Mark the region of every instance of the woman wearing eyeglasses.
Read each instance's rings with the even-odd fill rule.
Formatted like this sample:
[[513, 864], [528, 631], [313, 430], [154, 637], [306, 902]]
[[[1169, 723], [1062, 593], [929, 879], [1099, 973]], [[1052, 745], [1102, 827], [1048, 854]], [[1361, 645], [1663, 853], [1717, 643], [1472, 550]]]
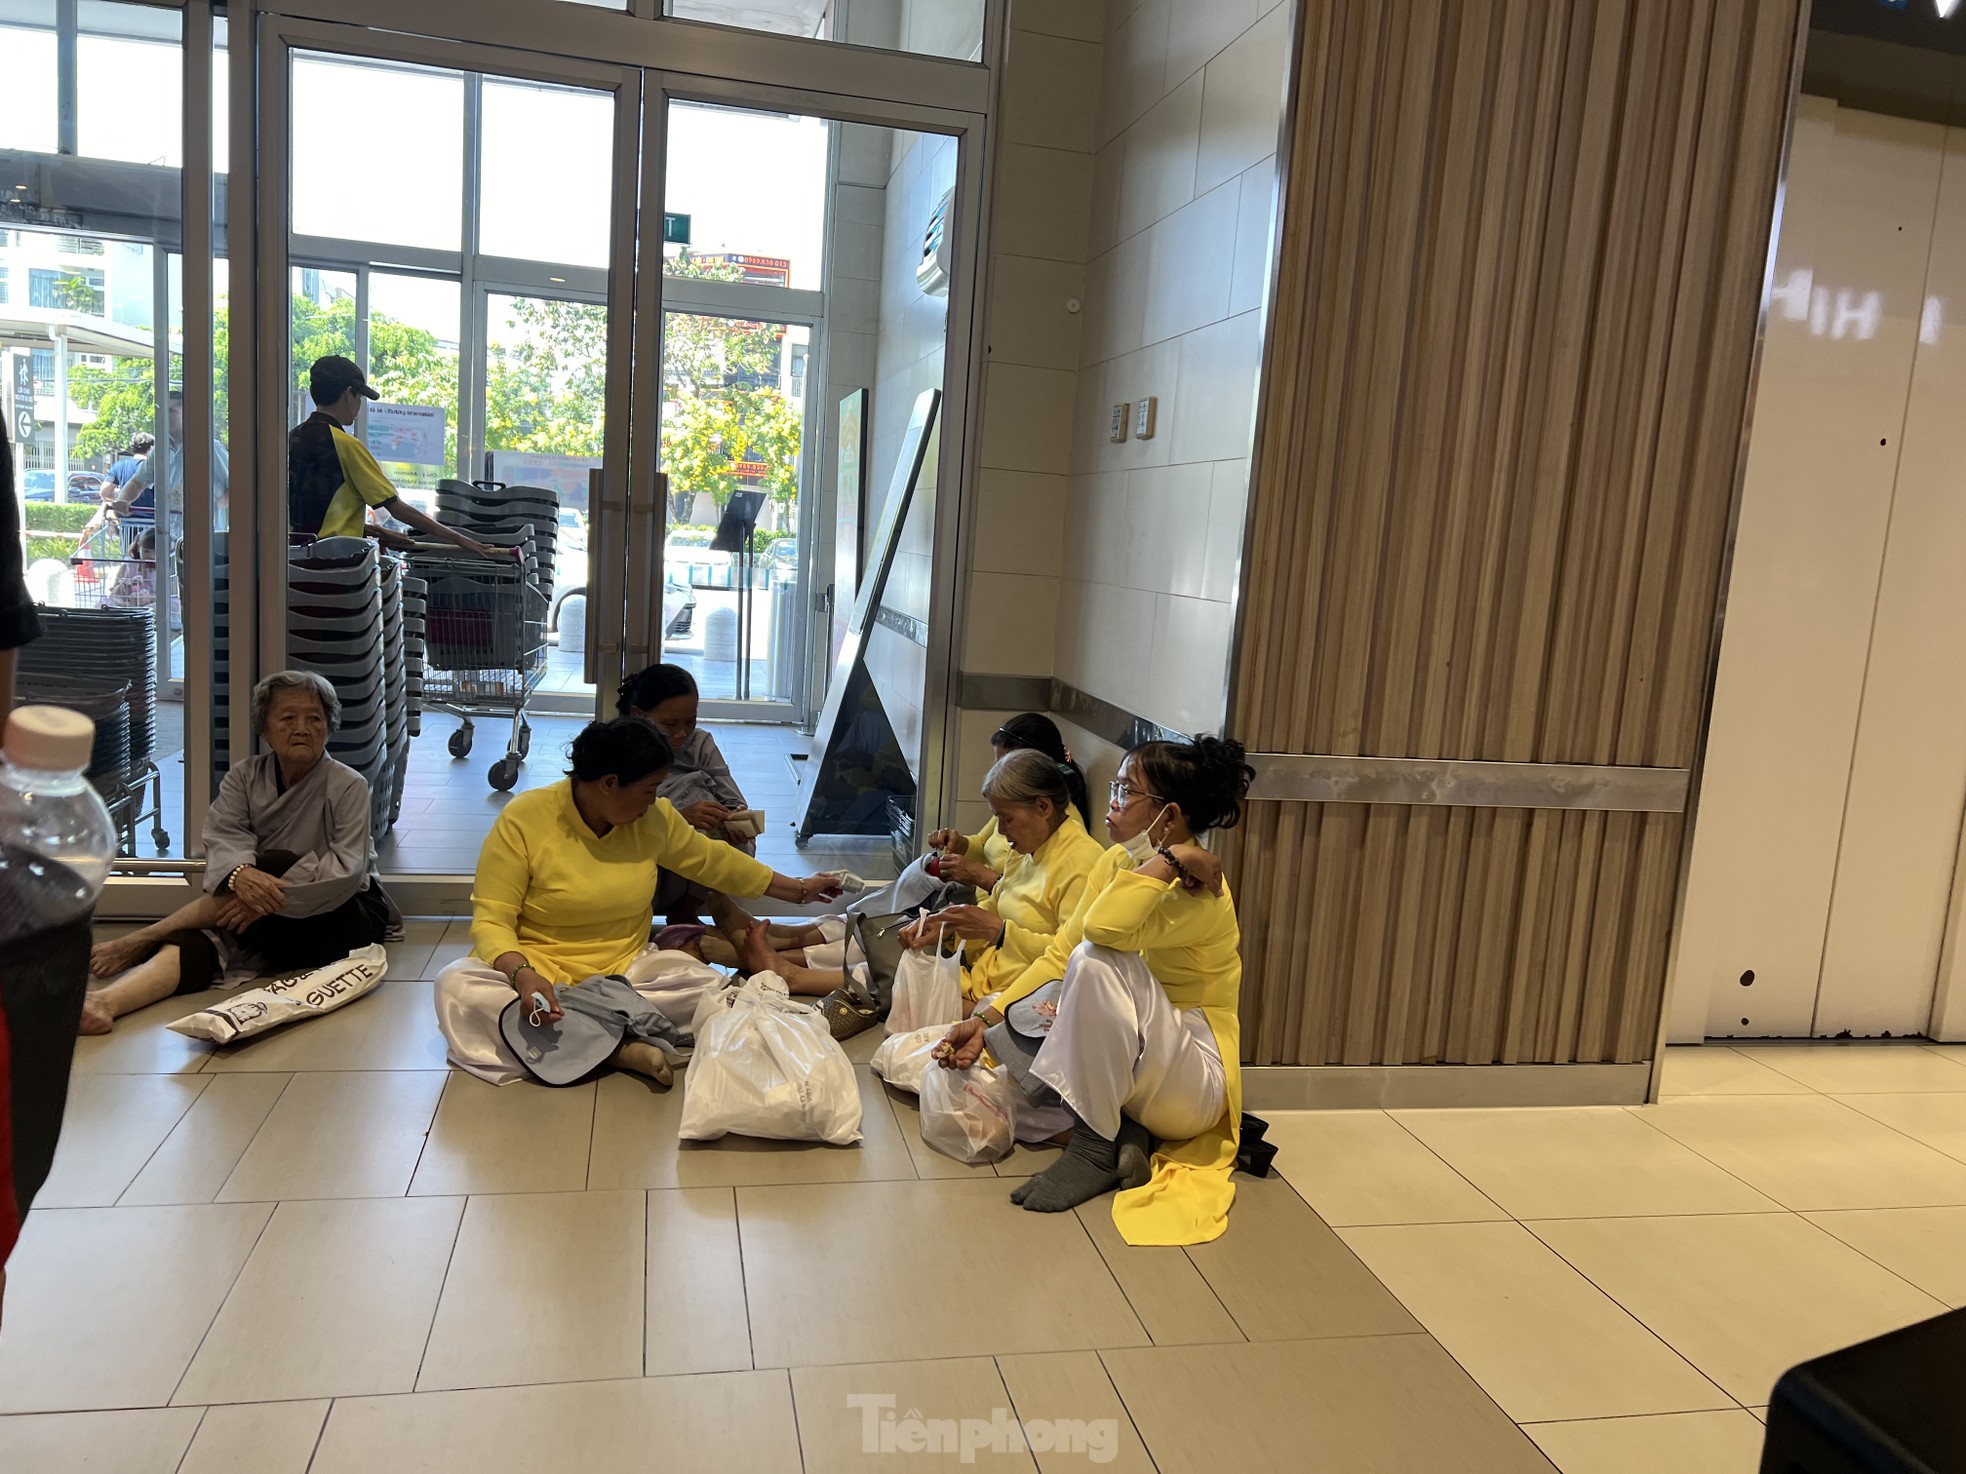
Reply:
[[[1039, 960], [947, 1034], [944, 1068], [968, 1068], [989, 1045], [1022, 1079], [1044, 1133], [1068, 1127], [1070, 1142], [1058, 1162], [1014, 1191], [1011, 1198], [1031, 1211], [1063, 1212], [1117, 1188], [1113, 1220], [1130, 1244], [1174, 1245], [1212, 1241], [1226, 1228], [1241, 1109], [1238, 1008], [1241, 977], [1239, 925], [1220, 861], [1197, 842], [1204, 833], [1237, 824], [1253, 773], [1235, 741], [1200, 735], [1191, 741], [1146, 743], [1128, 754], [1112, 787], [1105, 825], [1114, 842], [1089, 876], [1078, 908]], [[1149, 1140], [1163, 1143], [1150, 1161]]]

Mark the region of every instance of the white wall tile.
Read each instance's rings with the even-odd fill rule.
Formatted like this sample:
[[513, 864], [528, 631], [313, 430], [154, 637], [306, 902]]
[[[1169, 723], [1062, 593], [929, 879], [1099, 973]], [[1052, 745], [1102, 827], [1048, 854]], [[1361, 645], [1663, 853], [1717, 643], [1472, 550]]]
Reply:
[[[1166, 54], [1172, 0], [1143, 0], [1109, 37], [1106, 43], [1103, 84], [1097, 118], [1096, 142], [1102, 146], [1134, 123], [1163, 96], [1165, 88]], [[1198, 0], [1178, 0], [1186, 5]]]
[[883, 188], [891, 175], [895, 161], [893, 155], [895, 135], [887, 128], [858, 124], [840, 124], [840, 177], [844, 182]]
[[1272, 155], [1258, 162], [1239, 177], [1239, 206], [1228, 313], [1234, 315], [1261, 308], [1268, 285], [1274, 233], [1274, 209], [1277, 192], [1276, 157]]
[[1142, 337], [1147, 344], [1190, 332], [1228, 316], [1232, 279], [1228, 266], [1235, 256], [1241, 195], [1240, 180], [1230, 180], [1157, 223], [1146, 234], [1149, 241]]
[[871, 387], [876, 369], [877, 338], [872, 334], [833, 329], [829, 332], [827, 345], [829, 382], [838, 391]]
[[1222, 723], [1233, 618], [1229, 605], [1158, 594], [1148, 696], [1143, 715], [1166, 726], [1189, 732], [1219, 730]]
[[1123, 583], [1143, 590], [1199, 597], [1202, 589], [1208, 528], [1211, 513], [1212, 467], [1205, 463], [1139, 469], [1129, 474], [1127, 486], [1132, 524], [1136, 530]]
[[1140, 554], [1144, 533], [1138, 523], [1135, 501], [1126, 472], [1107, 472], [1082, 478], [1079, 483], [1079, 518], [1077, 530], [1078, 539], [1070, 565], [1074, 575], [1092, 583], [1138, 586], [1128, 575], [1129, 564]]
[[839, 277], [832, 281], [828, 299], [830, 307], [849, 323], [879, 321], [880, 283], [878, 278], [856, 279], [849, 277]]
[[987, 370], [979, 464], [990, 468], [1058, 473], [1069, 469], [1075, 376], [1068, 372], [993, 362]]
[[884, 179], [874, 184], [839, 183], [835, 189], [834, 206], [836, 220], [879, 227], [884, 225], [886, 216], [885, 183]]
[[1087, 255], [1090, 259], [1106, 252], [1118, 243], [1118, 212], [1126, 145], [1124, 134], [1102, 147], [1094, 157], [1088, 213]]
[[[1169, 414], [1179, 387], [1177, 381], [1184, 339], [1171, 339], [1116, 358], [1108, 364], [1102, 382], [1102, 401], [1092, 408], [1090, 417], [1095, 432], [1094, 459], [1085, 469], [1108, 470], [1167, 464], [1176, 459], [1200, 459], [1173, 455], [1173, 425]], [[1130, 437], [1121, 444], [1112, 444], [1108, 438], [1111, 402], [1137, 403], [1149, 393], [1160, 400], [1156, 435], [1149, 441]]]
[[1133, 352], [1144, 345], [1147, 266], [1152, 243], [1150, 235], [1143, 231], [1090, 262], [1086, 276], [1085, 321], [1081, 341], [1081, 363], [1096, 362]]
[[1111, 843], [1101, 820], [1107, 804], [1110, 784], [1116, 777], [1124, 752], [1117, 746], [1063, 718], [1055, 717], [1068, 750], [1085, 772], [1093, 808], [1093, 834], [1103, 843]]
[[1018, 30], [1011, 35], [1004, 77], [1002, 137], [1008, 142], [1087, 150], [1092, 147], [1099, 102], [1102, 49], [1098, 44]]
[[1061, 680], [1138, 713], [1146, 706], [1156, 595], [1111, 585], [1065, 582], [1060, 587], [1057, 674]]
[[1090, 209], [1093, 192], [1094, 165], [1092, 155], [1060, 148], [1013, 144], [1005, 147], [1000, 158], [992, 226], [995, 246], [1004, 253], [1074, 262], [1086, 260]]
[[1218, 323], [1180, 339], [1179, 377], [1170, 416], [1164, 404], [1162, 413], [1170, 421], [1171, 459], [1177, 461], [1233, 459], [1250, 453], [1256, 389], [1260, 366], [1262, 325], [1260, 313], [1250, 312]]
[[1085, 267], [1066, 262], [1000, 254], [995, 258], [987, 334], [991, 361], [1070, 371], [1078, 369], [1084, 313]]
[[881, 225], [855, 222], [836, 217], [830, 246], [835, 280], [850, 278], [877, 284], [882, 276], [883, 233]]
[[993, 573], [972, 574], [962, 664], [964, 671], [1001, 674], [1051, 676], [1057, 640], [1058, 582], [1055, 578]]
[[1017, 713], [1006, 710], [965, 709], [959, 710], [957, 723], [958, 753], [956, 763], [956, 790], [959, 795], [973, 797], [979, 793], [981, 784], [993, 761], [990, 738], [1003, 722]]
[[1246, 459], [1217, 461], [1212, 467], [1209, 523], [1204, 556], [1200, 597], [1220, 602], [1234, 600], [1239, 590], [1239, 567], [1243, 548], [1248, 489], [1248, 463]]
[[1259, 0], [1189, 0], [1171, 7], [1165, 79], [1169, 87], [1186, 79], [1209, 62], [1259, 18]]
[[1204, 74], [1198, 74], [1174, 89], [1150, 110], [1129, 133], [1122, 176], [1118, 229], [1122, 239], [1141, 231], [1188, 203], [1195, 194], [1197, 153], [1201, 134]]
[[1067, 480], [1065, 476], [983, 469], [977, 477], [978, 504], [972, 565], [978, 571], [1027, 574], [1057, 577], [1062, 569], [1066, 531]]
[[1276, 9], [1248, 30], [1207, 66], [1196, 188], [1206, 190], [1238, 174], [1277, 150], [1289, 46], [1289, 9]]
[[1013, 30], [1027, 30], [1092, 42], [1102, 41], [1105, 35], [1106, 17], [1104, 0], [1016, 0], [1011, 9], [1010, 22]]

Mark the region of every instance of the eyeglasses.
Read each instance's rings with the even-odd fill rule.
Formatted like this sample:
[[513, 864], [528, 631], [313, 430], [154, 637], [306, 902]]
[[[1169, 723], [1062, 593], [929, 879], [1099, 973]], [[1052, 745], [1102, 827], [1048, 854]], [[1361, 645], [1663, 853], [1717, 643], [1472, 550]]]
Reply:
[[1160, 796], [1133, 788], [1123, 781], [1115, 780], [1110, 785], [1111, 802], [1119, 808], [1126, 808], [1134, 798], [1142, 797], [1165, 804], [1170, 801]]

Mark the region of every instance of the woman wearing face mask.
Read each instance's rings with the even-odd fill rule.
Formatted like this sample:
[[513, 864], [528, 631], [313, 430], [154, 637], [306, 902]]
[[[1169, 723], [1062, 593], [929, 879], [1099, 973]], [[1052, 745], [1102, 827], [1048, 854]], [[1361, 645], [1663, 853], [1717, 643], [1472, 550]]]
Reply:
[[1080, 820], [1087, 803], [1083, 778], [1077, 769], [1029, 748], [1007, 752], [992, 768], [981, 790], [992, 811], [992, 826], [1011, 848], [997, 883], [978, 904], [947, 907], [908, 928], [901, 939], [910, 948], [934, 947], [945, 936], [961, 938], [964, 955], [963, 982], [965, 999], [972, 1001], [1008, 986], [1045, 953], [1058, 930], [1075, 911], [1089, 875], [1103, 852]]
[[[696, 830], [755, 856], [756, 837], [734, 837], [726, 834], [726, 822], [749, 807], [713, 735], [698, 725], [699, 689], [690, 671], [672, 664], [656, 664], [623, 681], [618, 689], [617, 712], [649, 721], [669, 740], [674, 760], [657, 796], [666, 799]], [[697, 922], [711, 892], [666, 869], [660, 876], [651, 909], [674, 925]]]
[[[1113, 1219], [1129, 1243], [1169, 1245], [1209, 1242], [1226, 1228], [1241, 1106], [1237, 1005], [1241, 978], [1239, 926], [1219, 860], [1195, 842], [1202, 833], [1238, 823], [1252, 773], [1237, 742], [1204, 736], [1185, 742], [1151, 742], [1129, 752], [1113, 787], [1105, 824], [1115, 842], [1089, 876], [1079, 907], [1038, 962], [947, 1034], [947, 1068], [965, 1068], [981, 1056], [986, 1029], [1009, 1021], [1020, 1035], [1042, 1039], [1029, 1066], [1030, 1088], [1056, 1097], [1072, 1136], [1063, 1157], [1011, 1194], [1028, 1210], [1059, 1213], [1117, 1188]], [[1149, 1137], [1164, 1143], [1149, 1161]]]
[[[547, 1023], [561, 1019], [556, 988], [597, 976], [630, 974], [630, 981], [678, 1025], [686, 1025], [696, 998], [715, 976], [679, 953], [648, 955], [679, 975], [665, 987], [666, 972], [643, 969], [651, 896], [659, 868], [730, 894], [804, 904], [836, 896], [839, 882], [830, 876], [792, 878], [698, 832], [658, 792], [673, 758], [663, 733], [638, 717], [589, 724], [573, 742], [567, 779], [517, 796], [504, 807], [482, 847], [473, 888], [473, 954], [445, 969], [436, 986], [436, 1008], [452, 1062], [493, 1084], [508, 1083], [525, 1073], [500, 1034], [499, 1017], [515, 993]], [[668, 1068], [652, 1045], [626, 1044], [614, 1063], [667, 1082]]]

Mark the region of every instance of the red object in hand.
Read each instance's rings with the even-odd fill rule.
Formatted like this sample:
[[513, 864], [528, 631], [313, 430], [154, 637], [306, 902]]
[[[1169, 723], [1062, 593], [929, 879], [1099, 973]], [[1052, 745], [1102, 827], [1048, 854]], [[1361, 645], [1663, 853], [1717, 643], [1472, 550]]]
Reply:
[[938, 880], [942, 879], [941, 866], [943, 857], [938, 853], [929, 857], [925, 863], [925, 869], [928, 874]]

